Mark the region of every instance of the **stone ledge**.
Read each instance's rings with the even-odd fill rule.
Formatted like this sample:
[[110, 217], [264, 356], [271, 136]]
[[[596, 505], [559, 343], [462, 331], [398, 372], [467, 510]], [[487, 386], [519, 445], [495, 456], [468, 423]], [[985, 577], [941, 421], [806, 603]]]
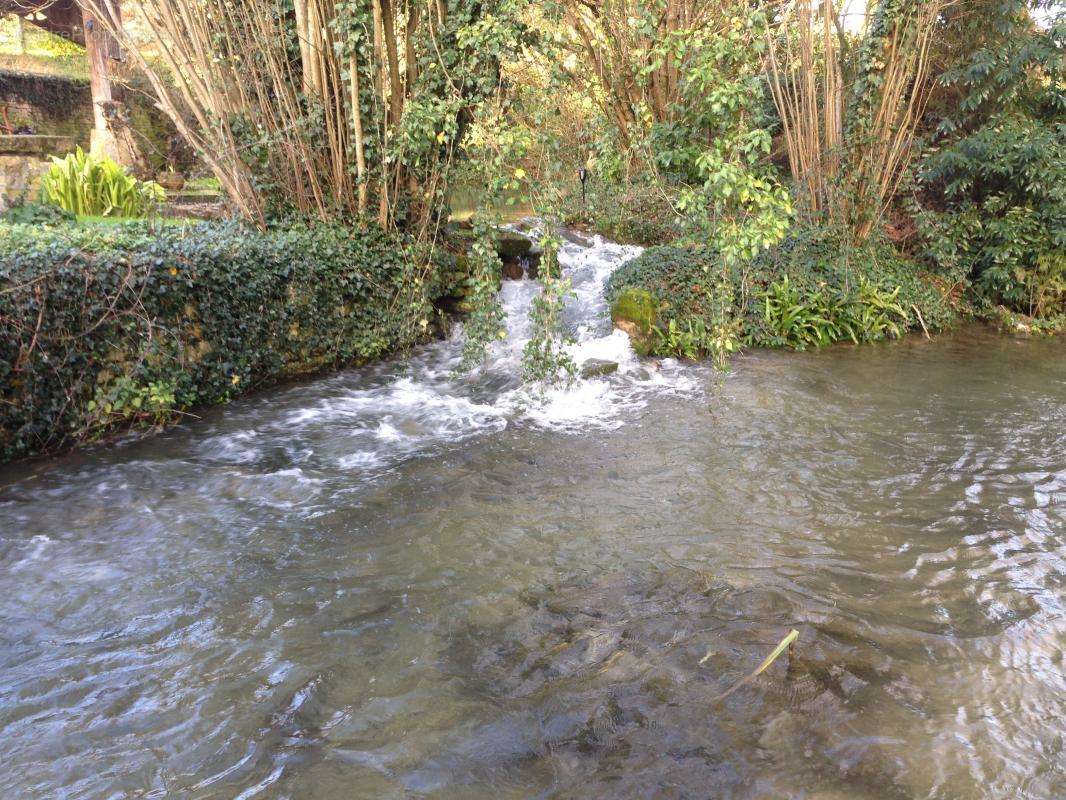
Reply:
[[34, 156], [61, 155], [74, 150], [75, 142], [72, 137], [64, 136], [19, 134], [21, 135], [0, 135], [0, 154], [7, 155], [19, 155]]

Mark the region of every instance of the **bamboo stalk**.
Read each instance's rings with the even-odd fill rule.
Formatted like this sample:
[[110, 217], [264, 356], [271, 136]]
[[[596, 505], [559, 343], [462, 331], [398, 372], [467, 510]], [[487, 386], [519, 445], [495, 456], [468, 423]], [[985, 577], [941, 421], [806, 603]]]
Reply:
[[[912, 144], [925, 102], [929, 47], [937, 18], [946, 0], [917, 0], [896, 18], [887, 21], [891, 26], [884, 47], [877, 56], [882, 63], [876, 96], [856, 98], [861, 113], [867, 115], [855, 128], [863, 138], [844, 142], [844, 95], [853, 89], [844, 85], [841, 66], [842, 41], [839, 13], [830, 0], [821, 0], [821, 25], [817, 34], [813, 0], [796, 0], [783, 9], [776, 34], [767, 30], [766, 74], [782, 124], [791, 173], [811, 214], [824, 215], [830, 222], [850, 224], [859, 239], [868, 237], [895, 196], [914, 149]], [[840, 178], [846, 176], [851, 180], [849, 191], [838, 198]]]
[[350, 96], [350, 105], [352, 113], [358, 187], [358, 211], [360, 215], [364, 214], [367, 207], [368, 193], [369, 188], [367, 184], [365, 150], [360, 94], [360, 86], [358, 65], [354, 53], [349, 58]]

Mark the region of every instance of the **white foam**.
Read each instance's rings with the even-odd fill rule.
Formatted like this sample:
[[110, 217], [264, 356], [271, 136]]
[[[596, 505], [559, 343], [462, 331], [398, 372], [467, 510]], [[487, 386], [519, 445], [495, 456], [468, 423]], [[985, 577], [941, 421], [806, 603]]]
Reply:
[[11, 571], [17, 571], [41, 559], [45, 551], [53, 541], [49, 536], [42, 534], [38, 534], [33, 536], [28, 542], [29, 552], [11, 566]]
[[[639, 358], [632, 349], [627, 334], [611, 327], [608, 304], [604, 292], [605, 282], [619, 266], [640, 254], [642, 248], [617, 245], [597, 236], [590, 248], [568, 243], [560, 250], [560, 265], [572, 281], [574, 296], [568, 303], [567, 317], [574, 321], [574, 341], [567, 350], [579, 368], [590, 358], [618, 363], [618, 370], [608, 375], [579, 379], [569, 386], [547, 388], [539, 392], [520, 388], [504, 399], [520, 418], [539, 427], [577, 433], [588, 428], [614, 429], [624, 424], [627, 416], [644, 406], [654, 393], [693, 393], [701, 384], [691, 370], [670, 359], [659, 362]], [[529, 337], [528, 314], [523, 325], [509, 330], [510, 351], [520, 353]], [[528, 309], [529, 300], [516, 289], [507, 294], [505, 286], [504, 300], [519, 300]], [[522, 341], [511, 341], [517, 330]], [[508, 320], [516, 314], [509, 308]]]
[[620, 369], [641, 365], [640, 361], [631, 348], [629, 338], [623, 331], [615, 329], [608, 335], [578, 341], [570, 347], [570, 352], [575, 361], [579, 364], [589, 359], [597, 359], [614, 361], [619, 364]]
[[337, 461], [338, 466], [345, 470], [356, 469], [370, 469], [381, 465], [384, 461], [377, 452], [371, 451], [359, 451], [340, 457]]
[[657, 392], [692, 392], [699, 386], [694, 371], [669, 360], [658, 362], [637, 358], [626, 335], [612, 327], [603, 284], [616, 268], [640, 253], [640, 248], [617, 245], [595, 236], [591, 248], [567, 242], [558, 253], [562, 271], [572, 281], [573, 295], [567, 300], [564, 318], [575, 340], [567, 347], [578, 368], [589, 359], [611, 360], [619, 366], [612, 374], [579, 379], [563, 387], [528, 387], [521, 385], [522, 353], [531, 336], [530, 309], [542, 286], [533, 280], [505, 281], [499, 298], [505, 315], [506, 336], [491, 345], [485, 365], [473, 375], [459, 376], [455, 371], [461, 360], [463, 333], [459, 325], [449, 339], [422, 347], [411, 356], [399, 374], [389, 375], [389, 366], [345, 373], [314, 385], [320, 394], [313, 403], [292, 409], [268, 430], [249, 429], [214, 440], [210, 454], [231, 461], [252, 463], [262, 456], [270, 459], [270, 445], [281, 435], [288, 440], [306, 438], [315, 458], [345, 470], [375, 470], [436, 447], [499, 431], [514, 422], [565, 432], [618, 427]]
[[614, 429], [623, 423], [620, 415], [628, 403], [606, 379], [580, 380], [569, 386], [550, 389], [538, 396], [534, 396], [533, 402], [524, 409], [523, 418], [540, 427], [570, 432], [579, 432], [590, 427]]

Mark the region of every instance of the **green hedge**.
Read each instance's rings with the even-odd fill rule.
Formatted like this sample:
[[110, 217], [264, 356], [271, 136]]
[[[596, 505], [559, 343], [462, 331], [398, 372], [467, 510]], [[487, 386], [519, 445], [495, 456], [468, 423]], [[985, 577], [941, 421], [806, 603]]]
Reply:
[[[733, 320], [737, 341], [757, 346], [803, 346], [803, 342], [776, 328], [777, 319], [767, 320], [766, 297], [779, 298], [783, 290], [810, 317], [825, 316], [825, 309], [849, 319], [827, 320], [830, 340], [850, 338], [843, 330], [856, 330], [851, 318], [865, 311], [862, 306], [891, 299], [900, 329], [926, 327], [931, 331], [948, 326], [957, 316], [944, 282], [922, 272], [919, 266], [884, 243], [851, 249], [827, 231], [799, 228], [780, 245], [760, 255], [754, 262], [725, 269], [717, 252], [708, 246], [682, 243], [652, 247], [614, 272], [605, 287], [616, 318], [630, 320], [626, 306], [642, 306], [645, 292], [655, 306], [654, 325], [662, 335], [672, 322], [686, 330], [709, 331], [725, 317]], [[676, 354], [663, 336], [646, 340], [644, 348], [663, 355]], [[858, 339], [883, 338], [859, 332]]]
[[291, 377], [378, 358], [428, 336], [441, 268], [421, 266], [432, 262], [416, 256], [408, 244], [375, 230], [304, 227], [258, 232], [234, 224], [200, 223], [191, 226], [130, 221], [122, 224], [36, 226], [0, 223], [0, 458], [11, 458], [57, 450], [127, 425], [164, 423], [182, 409], [223, 402], [250, 389]]
[[618, 268], [609, 278], [606, 285], [606, 297], [613, 303], [625, 289], [632, 288], [647, 291], [655, 301], [658, 320], [679, 319], [690, 316], [701, 316], [708, 313], [711, 294], [709, 283], [721, 272], [721, 261], [715, 249], [705, 246], [661, 245], [646, 249], [641, 255]]

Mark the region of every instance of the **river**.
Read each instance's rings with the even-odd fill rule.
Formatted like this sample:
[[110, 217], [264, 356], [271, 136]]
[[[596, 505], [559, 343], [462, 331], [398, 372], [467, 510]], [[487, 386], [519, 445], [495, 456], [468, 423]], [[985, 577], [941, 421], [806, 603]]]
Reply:
[[[805, 353], [757, 352], [739, 355], [724, 377], [704, 366], [638, 360], [608, 321], [601, 283], [633, 250], [598, 240], [590, 247], [567, 243], [561, 259], [577, 290], [568, 310], [576, 357], [617, 360], [619, 372], [537, 396], [520, 387], [517, 376], [534, 282], [506, 282], [503, 294], [509, 329], [480, 373], [457, 377], [458, 341], [432, 343], [406, 359], [261, 393], [206, 412], [159, 436], [5, 468], [0, 474], [0, 797], [5, 798], [810, 798], [1060, 798], [1066, 795], [1066, 676], [1066, 348], [1062, 340], [1019, 340], [969, 328], [940, 337]], [[800, 633], [795, 650], [724, 698], [793, 627]]]

